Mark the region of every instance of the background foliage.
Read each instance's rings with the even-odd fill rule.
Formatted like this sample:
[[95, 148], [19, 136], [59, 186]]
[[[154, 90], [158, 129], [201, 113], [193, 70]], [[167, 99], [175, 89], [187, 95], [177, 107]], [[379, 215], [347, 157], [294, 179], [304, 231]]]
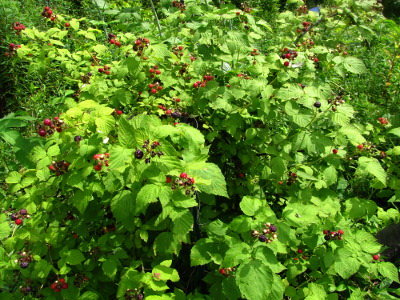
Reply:
[[[398, 174], [400, 125], [398, 98], [399, 26], [382, 16], [382, 4], [372, 1], [334, 0], [322, 3], [249, 1], [245, 3], [189, 0], [184, 2], [158, 1], [150, 2], [61, 1], [49, 3], [27, 1], [23, 6], [33, 14], [23, 15], [21, 3], [16, 1], [1, 2], [2, 87], [1, 152], [4, 159], [1, 164], [2, 183], [0, 227], [0, 282], [2, 299], [111, 299], [354, 299], [393, 299], [398, 297], [398, 256], [386, 257], [374, 236], [381, 228], [399, 222], [399, 178]], [[12, 28], [16, 21], [25, 25], [23, 31]], [[319, 10], [309, 11], [315, 5], [320, 5]]]

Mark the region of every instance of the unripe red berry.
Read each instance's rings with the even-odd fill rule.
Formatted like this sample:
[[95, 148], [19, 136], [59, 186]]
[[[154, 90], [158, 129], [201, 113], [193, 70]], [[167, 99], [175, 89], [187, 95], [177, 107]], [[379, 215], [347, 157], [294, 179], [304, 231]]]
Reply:
[[175, 98], [175, 101], [179, 103], [181, 100], [180, 98]]
[[154, 73], [156, 71], [152, 68], [150, 68], [149, 71], [150, 73]]
[[102, 168], [102, 166], [100, 165], [95, 165], [94, 168], [96, 171], [100, 171]]
[[303, 251], [302, 249], [298, 249], [297, 252], [298, 253], [300, 254], [304, 252]]
[[117, 110], [115, 111], [117, 115], [121, 115], [124, 113], [120, 110]]
[[63, 283], [61, 287], [63, 288], [61, 289], [67, 289], [68, 287], [68, 283]]
[[102, 72], [103, 74], [104, 70], [103, 68], [99, 68], [98, 70], [101, 74]]
[[43, 124], [47, 126], [50, 126], [52, 123], [50, 119], [44, 119]]
[[46, 132], [44, 129], [40, 129], [38, 132], [39, 135], [43, 137], [46, 136], [47, 133]]
[[107, 75], [110, 75], [111, 72], [107, 70], [103, 72]]
[[112, 44], [115, 44], [115, 40], [113, 39], [112, 38], [109, 42]]
[[318, 58], [314, 58], [314, 62], [318, 63], [319, 59], [318, 61]]
[[118, 41], [116, 41], [115, 44], [117, 47], [121, 47], [121, 43]]
[[65, 279], [63, 278], [62, 278], [58, 280], [60, 283], [65, 283]]
[[180, 178], [185, 179], [188, 177], [187, 173], [184, 172], [180, 174]]
[[16, 225], [21, 225], [23, 223], [22, 219], [16, 219], [15, 222]]
[[290, 65], [289, 61], [285, 61], [284, 64], [285, 67], [288, 67]]
[[327, 230], [323, 230], [323, 234], [328, 234], [330, 232]]
[[161, 74], [161, 71], [160, 70], [156, 70], [155, 72], [157, 75]]
[[158, 86], [157, 88], [160, 92], [163, 88], [162, 86]]
[[166, 183], [170, 183], [172, 179], [170, 178], [172, 177], [167, 176], [166, 179]]
[[337, 231], [337, 233], [341, 235], [344, 234], [344, 231], [340, 229], [340, 230]]
[[152, 90], [151, 88], [151, 93], [153, 94], [157, 93], [157, 90], [153, 88]]
[[338, 152], [338, 150], [336, 149], [334, 149], [332, 150], [333, 154], [337, 154]]
[[377, 254], [373, 256], [373, 260], [374, 260], [376, 261], [380, 259], [380, 256], [381, 255]]
[[70, 27], [70, 25], [67, 21], [65, 24], [65, 27]]
[[362, 150], [364, 146], [361, 144], [356, 147], [360, 150]]
[[50, 7], [46, 6], [44, 8], [45, 12], [46, 11], [50, 10]]

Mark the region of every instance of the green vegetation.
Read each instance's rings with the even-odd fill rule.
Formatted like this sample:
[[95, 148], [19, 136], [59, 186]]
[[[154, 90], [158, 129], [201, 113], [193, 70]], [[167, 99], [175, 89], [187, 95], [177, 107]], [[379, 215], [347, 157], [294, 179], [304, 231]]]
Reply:
[[[398, 257], [388, 257], [374, 236], [383, 228], [400, 220], [399, 207], [400, 118], [399, 107], [399, 25], [382, 16], [382, 5], [376, 1], [332, 0], [322, 4], [299, 1], [250, 1], [246, 3], [222, 1], [54, 1], [45, 8], [32, 0], [22, 4], [18, 1], [3, 1], [0, 8], [1, 46], [1, 82], [5, 92], [1, 95], [0, 144], [0, 175], [3, 179], [0, 196], [0, 299], [11, 299], [395, 299], [399, 297]], [[318, 4], [319, 12], [308, 9]]]

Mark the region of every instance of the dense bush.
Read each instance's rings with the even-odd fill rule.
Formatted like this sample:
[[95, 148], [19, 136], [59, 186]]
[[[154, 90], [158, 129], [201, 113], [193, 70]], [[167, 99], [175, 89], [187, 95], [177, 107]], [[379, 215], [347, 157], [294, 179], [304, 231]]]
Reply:
[[[34, 78], [47, 78], [53, 84], [47, 98], [39, 101], [50, 106], [46, 115], [32, 124], [32, 118], [13, 114], [2, 120], [2, 138], [11, 145], [20, 166], [7, 174], [0, 218], [0, 282], [2, 299], [113, 299], [345, 299], [391, 299], [400, 293], [389, 286], [398, 280], [398, 267], [381, 255], [382, 247], [373, 236], [381, 228], [398, 220], [398, 178], [400, 119], [395, 109], [380, 115], [357, 117], [353, 102], [358, 105], [352, 82], [360, 81], [370, 71], [363, 62], [360, 47], [376, 42], [378, 31], [395, 25], [382, 19], [380, 4], [373, 1], [335, 1], [317, 11], [309, 11], [301, 1], [286, 3], [289, 10], [273, 12], [273, 24], [258, 17], [263, 12], [246, 5], [219, 4], [189, 1], [160, 1], [153, 11], [156, 22], [149, 21], [150, 8], [141, 14], [140, 8], [100, 8], [103, 21], [72, 17], [47, 7], [36, 10], [46, 29], [25, 26], [4, 51], [14, 74], [22, 70]], [[394, 94], [388, 78], [382, 78], [389, 95]], [[24, 136], [14, 127], [28, 127]], [[393, 59], [391, 69], [398, 68]]]

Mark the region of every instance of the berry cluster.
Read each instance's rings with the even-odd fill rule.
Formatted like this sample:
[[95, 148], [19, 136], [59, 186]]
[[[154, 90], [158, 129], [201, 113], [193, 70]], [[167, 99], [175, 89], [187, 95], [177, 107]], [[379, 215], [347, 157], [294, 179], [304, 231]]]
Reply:
[[20, 211], [16, 213], [12, 213], [10, 216], [10, 219], [15, 222], [16, 225], [22, 225], [24, 217], [25, 218], [30, 218], [30, 216], [27, 211], [26, 209], [21, 209]]
[[174, 1], [176, 0], [172, 1], [172, 6], [176, 8], [178, 8], [182, 11], [181, 12], [185, 11], [186, 7], [184, 3], [184, 1]]
[[17, 35], [20, 35], [20, 32], [25, 29], [25, 27], [22, 23], [18, 22], [14, 22], [12, 26], [15, 31]]
[[67, 172], [70, 165], [71, 164], [63, 160], [61, 161], [52, 161], [52, 162], [49, 166], [50, 171], [55, 173], [56, 176], [59, 176]]
[[133, 50], [136, 51], [137, 51], [137, 56], [142, 56], [144, 49], [147, 48], [150, 43], [149, 39], [145, 38], [138, 38], [135, 42], [134, 47], [133, 45]]
[[116, 35], [112, 33], [109, 33], [108, 35], [108, 39], [110, 44], [113, 44], [118, 47], [121, 47], [121, 42], [117, 40], [116, 39]]
[[9, 51], [4, 54], [7, 58], [8, 57], [15, 55], [18, 48], [21, 48], [21, 45], [13, 44], [15, 43], [10, 43], [9, 46]]
[[[360, 144], [356, 147], [359, 151], [364, 153], [373, 155], [378, 159], [382, 159], [387, 157], [387, 155], [385, 151], [381, 151], [376, 148], [378, 147], [370, 142], [366, 142], [362, 144]], [[347, 159], [351, 160], [357, 160], [359, 157], [359, 155], [354, 155], [354, 156]]]
[[84, 284], [88, 282], [89, 282], [89, 277], [88, 277], [85, 275], [80, 273], [76, 275], [74, 281], [74, 285], [79, 288]]
[[237, 77], [246, 79], [247, 80], [248, 80], [252, 78], [245, 73], [240, 73], [236, 75], [238, 76]]
[[308, 13], [308, 9], [306, 5], [302, 5], [304, 6], [301, 6], [298, 8], [294, 10], [297, 11], [297, 15], [306, 14]]
[[125, 294], [124, 297], [127, 300], [142, 300], [144, 299], [144, 295], [137, 289], [127, 289]]
[[68, 283], [65, 282], [65, 279], [61, 278], [62, 279], [57, 280], [53, 283], [52, 283], [50, 287], [56, 292], [61, 292], [62, 289], [67, 289], [68, 287]]
[[386, 125], [389, 123], [387, 119], [382, 117], [380, 117], [379, 116], [378, 121], [381, 123], [379, 124]]
[[184, 55], [183, 52], [180, 51], [183, 51], [183, 46], [176, 46], [172, 48], [172, 52], [177, 56], [182, 56]]
[[[282, 52], [281, 58], [284, 59], [293, 60], [298, 56], [298, 52], [297, 51], [286, 48], [285, 48], [281, 50]], [[287, 67], [291, 64], [290, 63], [289, 61], [284, 61], [284, 66]]]
[[43, 17], [50, 19], [51, 21], [55, 21], [56, 20], [56, 16], [52, 14], [54, 13], [53, 12], [51, 8], [47, 6], [46, 6], [42, 12], [43, 13], [41, 13]]
[[64, 123], [64, 121], [59, 119], [59, 117], [54, 117], [53, 120], [49, 119], [48, 118], [43, 120], [43, 124], [39, 125], [37, 131], [40, 136], [45, 137], [48, 133], [48, 135], [52, 135], [55, 131], [53, 130], [56, 130], [58, 132], [62, 132], [62, 127]]
[[334, 231], [324, 230], [323, 229], [324, 239], [328, 241], [331, 240], [341, 240], [343, 239], [342, 235], [344, 234], [344, 231], [340, 229], [336, 232]]
[[111, 73], [110, 71], [111, 67], [106, 65], [104, 65], [103, 68], [99, 68], [98, 71], [98, 72], [103, 73], [107, 75], [110, 75]]
[[257, 49], [253, 49], [250, 54], [252, 56], [256, 56], [260, 54]]
[[180, 69], [179, 70], [179, 74], [181, 75], [185, 75], [183, 74], [187, 73], [187, 69], [189, 65], [188, 63], [182, 63], [182, 65]]
[[319, 65], [319, 60], [315, 55], [313, 56], [309, 56], [308, 58], [314, 62], [317, 68]]
[[155, 157], [156, 155], [159, 157], [165, 154], [161, 151], [156, 152], [155, 149], [161, 145], [158, 141], [154, 141], [150, 146], [150, 141], [148, 140], [146, 140], [142, 146], [143, 147], [141, 148], [146, 150], [146, 153], [139, 149], [136, 150], [134, 154], [134, 155], [136, 159], [140, 159], [145, 158], [145, 162], [148, 163], [150, 163], [151, 158]]
[[196, 190], [194, 186], [195, 181], [193, 177], [188, 177], [187, 173], [184, 172], [180, 174], [179, 178], [176, 178], [173, 182], [172, 177], [168, 176], [166, 178], [166, 183], [171, 183], [172, 181], [171, 189], [174, 190], [178, 188], [179, 189], [185, 189], [185, 195], [189, 195]]
[[297, 174], [293, 172], [289, 172], [289, 177], [287, 183], [287, 185], [292, 185], [292, 184], [297, 182], [297, 178], [298, 176]]
[[150, 77], [153, 78], [156, 76], [154, 75], [160, 75], [161, 73], [160, 69], [159, 71], [159, 67], [160, 66], [157, 65], [153, 66], [153, 67], [149, 69]]
[[193, 55], [191, 53], [190, 57], [191, 61], [195, 61], [197, 58]]
[[271, 224], [272, 223], [266, 223], [264, 224], [265, 228], [264, 228], [261, 233], [257, 230], [253, 230], [251, 233], [252, 236], [256, 238], [261, 242], [270, 243], [275, 239], [277, 239], [278, 236], [276, 232], [277, 232], [277, 228], [276, 226]]
[[156, 80], [152, 81], [154, 82], [148, 85], [149, 89], [149, 91], [151, 94], [155, 94], [159, 91], [163, 90], [163, 87], [161, 81], [156, 79]]
[[93, 75], [92, 72], [89, 72], [84, 75], [81, 75], [81, 79], [83, 83], [88, 84], [90, 84], [90, 77]]
[[293, 60], [298, 56], [298, 52], [294, 50], [286, 48], [285, 48], [281, 50], [282, 52], [281, 58], [284, 59], [288, 59]]
[[223, 268], [219, 269], [219, 273], [225, 276], [226, 277], [230, 276], [232, 272], [235, 272], [236, 271], [236, 267], [230, 267], [228, 268]]
[[248, 6], [249, 5], [245, 2], [244, 2], [242, 3], [241, 4], [241, 8], [244, 12], [249, 13], [253, 10]]
[[308, 49], [314, 48], [312, 47], [316, 44], [315, 43], [312, 39], [306, 39], [300, 44], [295, 45], [299, 48], [303, 46], [304, 46]]
[[327, 99], [328, 103], [332, 105], [332, 111], [335, 112], [337, 111], [337, 106], [339, 106], [341, 104], [345, 103], [345, 101], [342, 97], [338, 95], [339, 96], [337, 96], [333, 99]]
[[28, 267], [30, 262], [31, 264], [32, 260], [32, 255], [31, 255], [25, 251], [23, 252], [19, 252], [20, 257], [19, 259], [14, 261], [15, 263], [19, 263], [20, 267], [23, 269], [29, 268]]
[[33, 290], [32, 286], [28, 285], [23, 287], [22, 285], [20, 288], [20, 292], [25, 295], [29, 294], [29, 293], [33, 292]]
[[345, 49], [343, 44], [338, 44], [336, 47], [336, 51], [339, 53], [341, 53], [345, 56], [349, 55], [348, 54], [348, 53]]
[[196, 81], [193, 85], [194, 88], [205, 87], [207, 82], [210, 81], [212, 81], [214, 78], [214, 76], [210, 75], [204, 75], [203, 77], [203, 81]]
[[95, 163], [94, 168], [96, 171], [100, 171], [101, 170], [103, 165], [107, 167], [109, 166], [109, 162], [108, 157], [109, 159], [110, 155], [109, 153], [105, 153], [103, 154], [96, 154], [93, 156], [93, 160], [94, 158], [96, 165]]
[[305, 32], [309, 30], [310, 28], [311, 23], [306, 21], [302, 23], [303, 27], [304, 28], [297, 28], [297, 32], [299, 33], [301, 32]]

